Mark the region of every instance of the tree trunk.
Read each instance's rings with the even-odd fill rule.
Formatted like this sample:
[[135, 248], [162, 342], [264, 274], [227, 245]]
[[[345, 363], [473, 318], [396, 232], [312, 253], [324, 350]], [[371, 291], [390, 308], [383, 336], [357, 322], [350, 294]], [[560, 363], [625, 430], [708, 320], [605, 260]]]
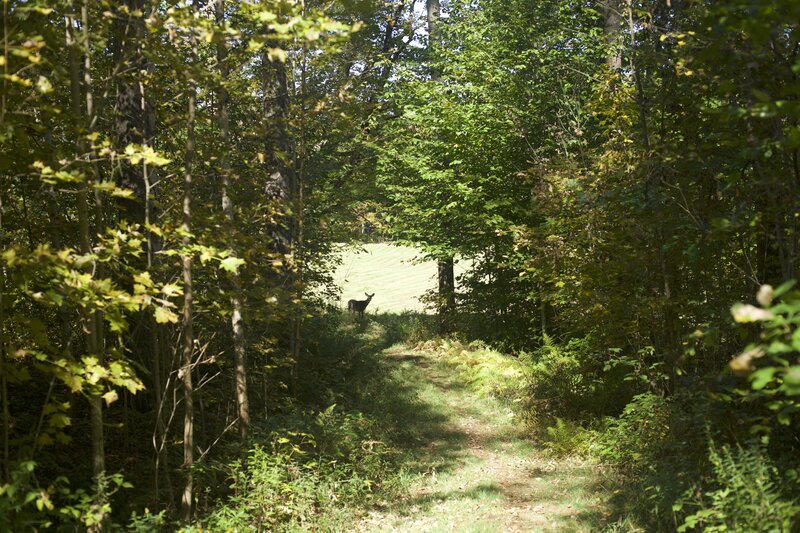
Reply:
[[429, 48], [437, 48], [441, 43], [441, 37], [439, 33], [438, 23], [441, 12], [440, 0], [427, 0], [426, 4], [428, 33], [429, 37]]
[[[307, 157], [307, 98], [306, 89], [307, 85], [308, 51], [307, 45], [304, 45], [302, 50], [300, 89], [300, 136], [299, 149], [294, 167], [297, 171], [296, 180], [296, 229], [294, 250], [296, 270], [296, 300], [302, 301], [304, 296], [305, 242], [305, 165]], [[302, 305], [297, 305], [292, 324], [292, 384], [293, 390], [298, 391], [299, 371], [301, 362], [302, 329], [304, 309]], [[303, 17], [306, 14], [304, 6]]]
[[[449, 333], [452, 326], [452, 315], [455, 309], [455, 290], [454, 259], [452, 255], [438, 260], [437, 270], [438, 274], [438, 302], [439, 328], [441, 334]], [[441, 12], [440, 0], [427, 0], [426, 6], [429, 41], [429, 51], [433, 51], [441, 47], [441, 36], [438, 25]], [[431, 67], [431, 78], [435, 80], [439, 77], [438, 69]]]
[[440, 333], [445, 334], [450, 333], [452, 329], [452, 316], [455, 309], [455, 289], [454, 266], [454, 260], [452, 256], [438, 261], [438, 281], [439, 303], [439, 319]]
[[[183, 467], [185, 475], [185, 482], [182, 497], [182, 519], [188, 523], [192, 516], [193, 493], [194, 427], [193, 382], [192, 373], [194, 346], [193, 317], [193, 291], [192, 280], [193, 258], [189, 251], [184, 251], [182, 259], [184, 284], [183, 331], [182, 381], [184, 392], [184, 458]], [[194, 133], [196, 113], [196, 95], [193, 80], [189, 80], [188, 95], [189, 94], [187, 136], [185, 151], [184, 193], [183, 202], [183, 247], [188, 248], [191, 243], [191, 211], [194, 147]], [[196, 45], [192, 35], [193, 59], [195, 55], [194, 50]]]
[[[71, 16], [66, 16], [66, 37], [68, 50], [71, 92], [71, 108], [75, 125], [77, 156], [78, 160], [86, 156], [87, 148], [84, 139], [84, 123], [81, 102], [81, 85], [78, 53], [81, 45], [77, 41], [75, 33], [75, 19]], [[104, 434], [102, 400], [99, 390], [91, 393], [89, 401], [92, 450], [92, 462], [93, 474], [97, 479], [105, 474]], [[77, 209], [81, 254], [91, 254], [88, 196], [88, 189], [93, 180], [88, 176], [77, 195]], [[103, 357], [100, 348], [97, 325], [98, 321], [94, 313], [86, 312], [84, 316], [84, 324], [86, 332], [86, 350], [89, 355], [97, 357], [101, 365]], [[84, 54], [89, 54], [88, 30], [85, 30]], [[86, 101], [91, 110], [92, 98], [87, 86]], [[92, 165], [86, 167], [91, 172]]]
[[[247, 440], [250, 422], [247, 374], [247, 347], [242, 314], [243, 298], [240, 278], [238, 272], [230, 275], [231, 291], [230, 301], [232, 312], [231, 324], [234, 351], [235, 373], [235, 390], [239, 433], [242, 440]], [[230, 142], [229, 127], [228, 93], [225, 87], [229, 72], [226, 43], [223, 38], [217, 45], [217, 57], [221, 79], [221, 83], [218, 96], [219, 102], [219, 124], [222, 149], [220, 157], [222, 207], [227, 227], [228, 246], [232, 251], [235, 245], [232, 231], [235, 225], [235, 213], [233, 201], [230, 196], [231, 180], [231, 168], [225, 153]], [[224, 24], [225, 8], [225, 0], [216, 0], [215, 5], [217, 24], [220, 26]]]
[[622, 48], [620, 45], [620, 27], [622, 20], [619, 0], [603, 0], [602, 4], [604, 13], [605, 20], [604, 28], [608, 52], [606, 63], [609, 69], [614, 72], [619, 72], [622, 67]]
[[[265, 151], [268, 177], [265, 189], [265, 195], [275, 211], [274, 222], [270, 229], [272, 240], [272, 249], [280, 265], [275, 277], [275, 288], [279, 298], [285, 302], [285, 306], [290, 312], [296, 283], [292, 254], [296, 232], [295, 211], [296, 185], [294, 173], [291, 166], [292, 150], [289, 133], [289, 97], [286, 65], [277, 58], [270, 58], [266, 49], [262, 55], [262, 66], [264, 101]], [[292, 344], [294, 339], [291, 317], [288, 322], [282, 324], [280, 337], [287, 353], [291, 358], [294, 348]], [[272, 46], [280, 46], [281, 42], [272, 42]]]
[[[116, 70], [114, 77], [116, 91], [115, 114], [115, 129], [117, 149], [122, 151], [130, 144], [153, 146], [155, 134], [155, 108], [148, 104], [143, 73], [151, 70], [152, 66], [143, 53], [143, 42], [146, 34], [144, 20], [150, 7], [148, 0], [125, 0], [122, 4], [128, 9], [127, 13], [120, 12], [115, 22], [115, 56]], [[142, 312], [132, 317], [132, 334], [126, 344], [134, 359], [151, 370], [152, 382], [151, 393], [157, 411], [154, 431], [155, 467], [155, 501], [160, 499], [160, 484], [158, 480], [162, 463], [168, 461], [168, 455], [163, 453], [163, 446], [158, 443], [165, 438], [166, 428], [162, 413], [164, 372], [162, 353], [165, 347], [163, 326], [157, 324], [151, 314]], [[157, 180], [156, 172], [143, 161], [138, 166], [121, 159], [115, 169], [114, 178], [118, 186], [131, 190], [134, 194], [132, 199], [120, 199], [117, 203], [122, 220], [130, 224], [143, 226], [146, 237], [146, 257], [135, 266], [153, 274], [153, 269], [161, 243], [148, 227], [159, 222], [154, 200], [154, 184]], [[173, 492], [169, 480], [169, 464], [164, 469], [169, 493]], [[139, 17], [130, 13], [140, 11]]]
[[[160, 500], [160, 476], [162, 464], [169, 497], [169, 505], [173, 504], [170, 474], [169, 457], [164, 451], [167, 429], [163, 414], [165, 370], [167, 374], [173, 369], [164, 367], [163, 349], [167, 344], [164, 339], [165, 329], [163, 325], [157, 323], [152, 314], [140, 317], [145, 329], [149, 342], [147, 347], [151, 353], [152, 390], [156, 413], [153, 444], [155, 453], [154, 478], [154, 496], [157, 504]], [[148, 228], [158, 224], [158, 214], [154, 202], [154, 184], [157, 180], [156, 170], [148, 167], [146, 162], [142, 161], [141, 168], [145, 189], [144, 219], [146, 240], [146, 259], [147, 271], [155, 277], [154, 267], [160, 264], [158, 252], [161, 248], [161, 242], [158, 236]], [[142, 94], [141, 105], [145, 110], [145, 122], [146, 126], [144, 142], [146, 146], [152, 146], [154, 139], [155, 110], [152, 105], [147, 105], [144, 87], [140, 85]]]
[[[120, 13], [116, 21], [116, 62], [118, 71], [115, 76], [116, 86], [116, 115], [115, 122], [117, 145], [122, 150], [130, 144], [143, 145], [146, 127], [140, 81], [141, 73], [146, 67], [141, 45], [145, 32], [143, 17]], [[120, 200], [119, 205], [124, 219], [131, 223], [140, 224], [144, 223], [147, 191], [143, 174], [138, 168], [121, 159], [117, 170], [116, 181], [119, 186], [129, 189], [134, 193], [134, 200]], [[129, 12], [144, 12], [145, 0], [123, 0]]]
[[[88, 0], [84, 0], [81, 7], [81, 23], [83, 35], [84, 61], [84, 88], [85, 92], [87, 133], [91, 133], [94, 129], [96, 120], [94, 106], [94, 99], [91, 70], [92, 72], [88, 11]], [[105, 474], [103, 399], [98, 392], [90, 397], [91, 407], [93, 454], [93, 474], [98, 479]], [[95, 350], [100, 365], [104, 364], [104, 347], [103, 317], [99, 311], [95, 311], [90, 319], [94, 322]], [[99, 190], [95, 190], [95, 227], [101, 227], [103, 218], [102, 213], [102, 197]], [[102, 265], [98, 263], [95, 267], [97, 277], [103, 277]], [[96, 169], [95, 162], [88, 162], [87, 168]], [[93, 150], [89, 149], [88, 157], [93, 160]], [[96, 181], [98, 176], [94, 175], [91, 181]], [[105, 525], [101, 525], [101, 529], [105, 529]]]
[[[0, 395], [2, 395], [2, 417], [3, 429], [2, 456], [3, 460], [2, 471], [2, 480], [4, 484], [9, 482], [10, 478], [10, 408], [8, 396], [7, 369], [5, 337], [5, 322], [4, 297], [6, 273], [5, 264], [0, 269]], [[0, 187], [0, 249], [5, 249], [5, 229], [3, 217], [4, 207], [4, 187]], [[5, 102], [3, 100], [0, 115], [4, 115]]]
[[279, 211], [278, 222], [272, 230], [276, 253], [286, 256], [291, 252], [293, 229], [291, 208], [293, 192], [295, 187], [292, 170], [288, 164], [291, 148], [288, 132], [289, 100], [286, 67], [284, 63], [277, 59], [271, 59], [266, 51], [262, 55], [264, 102], [264, 116], [268, 179], [265, 188], [266, 197], [275, 202]]
[[647, 101], [642, 78], [642, 73], [638, 64], [636, 50], [636, 31], [633, 14], [632, 0], [627, 0], [627, 10], [628, 26], [630, 42], [630, 59], [631, 67], [636, 86], [639, 111], [639, 124], [644, 148], [646, 152], [646, 156], [650, 157], [651, 147], [647, 111]]

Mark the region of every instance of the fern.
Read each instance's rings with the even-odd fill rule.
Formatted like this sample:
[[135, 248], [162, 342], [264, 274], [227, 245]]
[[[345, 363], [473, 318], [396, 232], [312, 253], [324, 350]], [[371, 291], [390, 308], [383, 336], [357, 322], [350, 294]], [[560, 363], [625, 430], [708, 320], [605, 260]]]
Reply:
[[694, 500], [697, 510], [693, 514], [686, 516], [678, 531], [683, 532], [697, 529], [708, 532], [736, 531], [793, 532], [799, 523], [797, 518], [800, 508], [795, 501], [785, 498], [780, 473], [761, 447], [755, 445], [745, 448], [724, 446], [718, 450], [712, 442], [709, 454], [712, 469], [712, 490], [702, 493], [696, 486], [673, 508], [680, 512], [688, 501]]

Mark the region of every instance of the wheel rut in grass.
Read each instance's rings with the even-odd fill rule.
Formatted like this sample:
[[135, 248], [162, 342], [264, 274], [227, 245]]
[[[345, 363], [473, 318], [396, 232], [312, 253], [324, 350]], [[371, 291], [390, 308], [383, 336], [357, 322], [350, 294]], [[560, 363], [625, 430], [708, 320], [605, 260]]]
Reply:
[[411, 452], [416, 460], [406, 497], [394, 502], [386, 502], [368, 512], [357, 525], [357, 531], [434, 532], [456, 531], [466, 532], [595, 531], [605, 521], [603, 500], [594, 467], [576, 459], [556, 460], [548, 457], [522, 436], [515, 426], [511, 411], [492, 398], [483, 397], [459, 381], [456, 371], [444, 364], [432, 352], [395, 349], [383, 352], [404, 380], [415, 384], [420, 402], [425, 404], [425, 412], [437, 415], [418, 421], [420, 438]]

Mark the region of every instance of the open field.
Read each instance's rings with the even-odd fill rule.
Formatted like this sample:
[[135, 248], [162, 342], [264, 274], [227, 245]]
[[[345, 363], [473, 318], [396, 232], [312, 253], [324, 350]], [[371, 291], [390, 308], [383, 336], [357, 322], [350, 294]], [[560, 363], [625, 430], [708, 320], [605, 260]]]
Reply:
[[[336, 284], [342, 288], [341, 306], [346, 308], [346, 302], [350, 299], [365, 299], [364, 292], [375, 293], [375, 296], [367, 312], [398, 312], [407, 311], [424, 312], [425, 308], [419, 299], [425, 292], [436, 287], [436, 263], [432, 261], [418, 261], [419, 251], [415, 248], [382, 243], [364, 245], [358, 249], [347, 248], [343, 252], [343, 262], [335, 274]], [[460, 260], [455, 267], [455, 273], [457, 277], [468, 268], [468, 263]]]

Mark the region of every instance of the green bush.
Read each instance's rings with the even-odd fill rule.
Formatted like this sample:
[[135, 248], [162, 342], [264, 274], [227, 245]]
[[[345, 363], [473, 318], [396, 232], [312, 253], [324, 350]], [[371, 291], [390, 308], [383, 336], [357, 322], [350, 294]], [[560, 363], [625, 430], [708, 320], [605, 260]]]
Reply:
[[610, 396], [616, 393], [616, 386], [603, 380], [600, 374], [599, 358], [593, 351], [590, 338], [571, 339], [566, 344], [558, 344], [547, 336], [543, 346], [534, 352], [521, 354], [520, 358], [525, 372], [525, 384], [526, 390], [521, 407], [531, 427], [540, 427], [555, 418], [567, 418], [586, 421], [593, 415], [603, 415]]
[[141, 516], [134, 511], [125, 529], [126, 533], [149, 533], [155, 531], [162, 531], [166, 526], [167, 521], [165, 516], [166, 512], [163, 510], [157, 514], [153, 514], [146, 508]]
[[758, 324], [760, 331], [758, 342], [752, 343], [730, 361], [729, 367], [737, 375], [746, 378], [749, 383], [749, 390], [736, 392], [748, 406], [756, 410], [756, 416], [750, 424], [760, 432], [766, 434], [782, 426], [786, 428], [797, 424], [800, 413], [800, 329], [800, 291], [794, 289], [795, 281], [784, 284], [776, 290], [768, 285], [762, 286], [757, 296], [760, 307], [740, 304], [733, 307], [732, 314], [737, 323]]
[[519, 385], [523, 379], [523, 369], [517, 359], [501, 353], [492, 349], [480, 342], [473, 342], [467, 345], [457, 340], [442, 340], [435, 344], [436, 354], [444, 362], [455, 369], [459, 373], [462, 380], [470, 385], [472, 389], [486, 396], [492, 396], [512, 402], [521, 395]]
[[[90, 529], [103, 521], [108, 521], [112, 510], [110, 500], [119, 490], [132, 488], [131, 484], [125, 481], [121, 474], [106, 475], [95, 479], [91, 491], [83, 488], [71, 489], [69, 480], [61, 475], [45, 488], [36, 487], [35, 483], [37, 463], [33, 461], [22, 461], [12, 470], [9, 482], [0, 486], [0, 531], [29, 531], [59, 527], [77, 530]], [[119, 528], [118, 524], [113, 524], [113, 528]]]
[[646, 393], [637, 396], [626, 406], [622, 415], [615, 418], [607, 418], [605, 422], [605, 430], [600, 433], [594, 448], [598, 456], [604, 461], [630, 471], [634, 471], [644, 466], [657, 462], [669, 435], [671, 412], [667, 400], [652, 393]]
[[316, 416], [309, 426], [314, 433], [286, 432], [272, 434], [270, 447], [257, 445], [250, 450], [246, 461], [235, 461], [230, 470], [232, 495], [226, 504], [220, 507], [203, 520], [204, 527], [214, 530], [259, 530], [282, 531], [299, 527], [317, 529], [324, 523], [335, 523], [346, 518], [346, 510], [354, 504], [369, 501], [372, 493], [393, 472], [385, 457], [390, 453], [384, 444], [365, 433], [369, 425], [362, 416], [336, 412], [332, 407]]
[[679, 532], [698, 530], [709, 532], [737, 531], [786, 532], [795, 531], [800, 522], [798, 516], [800, 509], [796, 501], [785, 494], [787, 481], [797, 483], [797, 471], [782, 474], [761, 446], [737, 447], [723, 446], [718, 449], [711, 443], [709, 454], [712, 470], [712, 478], [705, 483], [694, 485], [674, 507], [675, 512], [696, 511], [684, 518], [682, 525], [678, 528]]

